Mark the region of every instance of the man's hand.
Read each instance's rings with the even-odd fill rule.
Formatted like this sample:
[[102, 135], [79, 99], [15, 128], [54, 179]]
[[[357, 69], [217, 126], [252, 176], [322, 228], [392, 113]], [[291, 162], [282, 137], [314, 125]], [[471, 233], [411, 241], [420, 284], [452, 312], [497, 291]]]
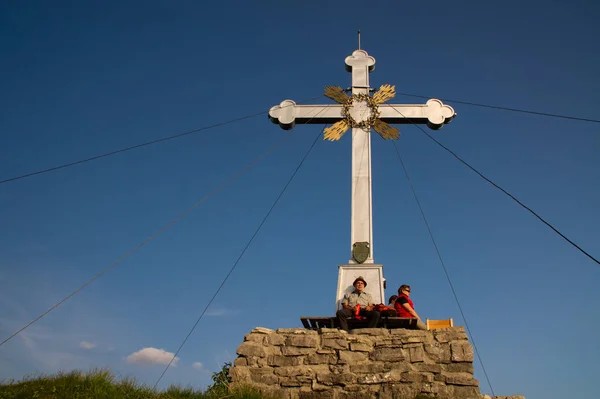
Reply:
[[374, 305], [369, 305], [365, 307], [365, 310], [368, 311], [372, 311], [374, 309]]

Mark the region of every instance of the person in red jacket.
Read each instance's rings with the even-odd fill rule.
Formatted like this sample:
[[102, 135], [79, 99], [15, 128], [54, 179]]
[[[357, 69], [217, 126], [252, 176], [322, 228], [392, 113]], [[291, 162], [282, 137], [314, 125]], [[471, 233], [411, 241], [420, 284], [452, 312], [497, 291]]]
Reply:
[[426, 325], [422, 321], [417, 313], [414, 308], [414, 304], [410, 297], [411, 290], [410, 286], [405, 284], [400, 286], [398, 290], [398, 296], [395, 301], [394, 307], [396, 311], [398, 317], [402, 317], [417, 318], [417, 328], [421, 330], [425, 330], [427, 329]]

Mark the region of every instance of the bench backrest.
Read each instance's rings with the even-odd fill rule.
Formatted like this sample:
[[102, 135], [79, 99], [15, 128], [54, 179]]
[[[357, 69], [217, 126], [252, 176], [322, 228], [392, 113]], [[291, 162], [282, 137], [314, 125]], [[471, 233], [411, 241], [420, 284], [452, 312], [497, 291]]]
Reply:
[[426, 319], [426, 323], [428, 331], [429, 330], [443, 328], [453, 327], [454, 326], [452, 317], [451, 319], [443, 320], [434, 320]]

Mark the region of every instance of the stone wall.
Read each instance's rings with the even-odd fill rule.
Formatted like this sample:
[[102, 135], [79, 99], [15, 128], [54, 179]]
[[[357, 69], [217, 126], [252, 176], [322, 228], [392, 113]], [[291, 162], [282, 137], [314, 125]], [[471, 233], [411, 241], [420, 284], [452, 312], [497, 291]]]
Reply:
[[323, 329], [316, 331], [299, 328], [274, 330], [258, 327], [244, 337], [244, 341], [237, 349], [238, 357], [230, 371], [233, 384], [253, 384], [264, 392], [277, 393], [287, 399], [314, 398], [392, 398], [405, 399], [424, 398], [481, 399], [478, 382], [473, 376], [473, 351], [463, 327], [457, 327], [428, 331], [397, 329], [358, 329], [349, 333], [335, 329]]

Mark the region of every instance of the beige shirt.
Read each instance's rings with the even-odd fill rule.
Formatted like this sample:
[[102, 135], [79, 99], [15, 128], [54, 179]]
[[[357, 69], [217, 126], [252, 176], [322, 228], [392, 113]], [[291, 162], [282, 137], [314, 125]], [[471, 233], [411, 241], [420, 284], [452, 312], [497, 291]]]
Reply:
[[371, 305], [373, 304], [373, 300], [371, 295], [366, 292], [359, 293], [355, 291], [349, 294], [345, 294], [341, 302], [342, 304], [347, 303], [350, 307], [354, 307], [357, 304], [361, 305], [361, 307]]

